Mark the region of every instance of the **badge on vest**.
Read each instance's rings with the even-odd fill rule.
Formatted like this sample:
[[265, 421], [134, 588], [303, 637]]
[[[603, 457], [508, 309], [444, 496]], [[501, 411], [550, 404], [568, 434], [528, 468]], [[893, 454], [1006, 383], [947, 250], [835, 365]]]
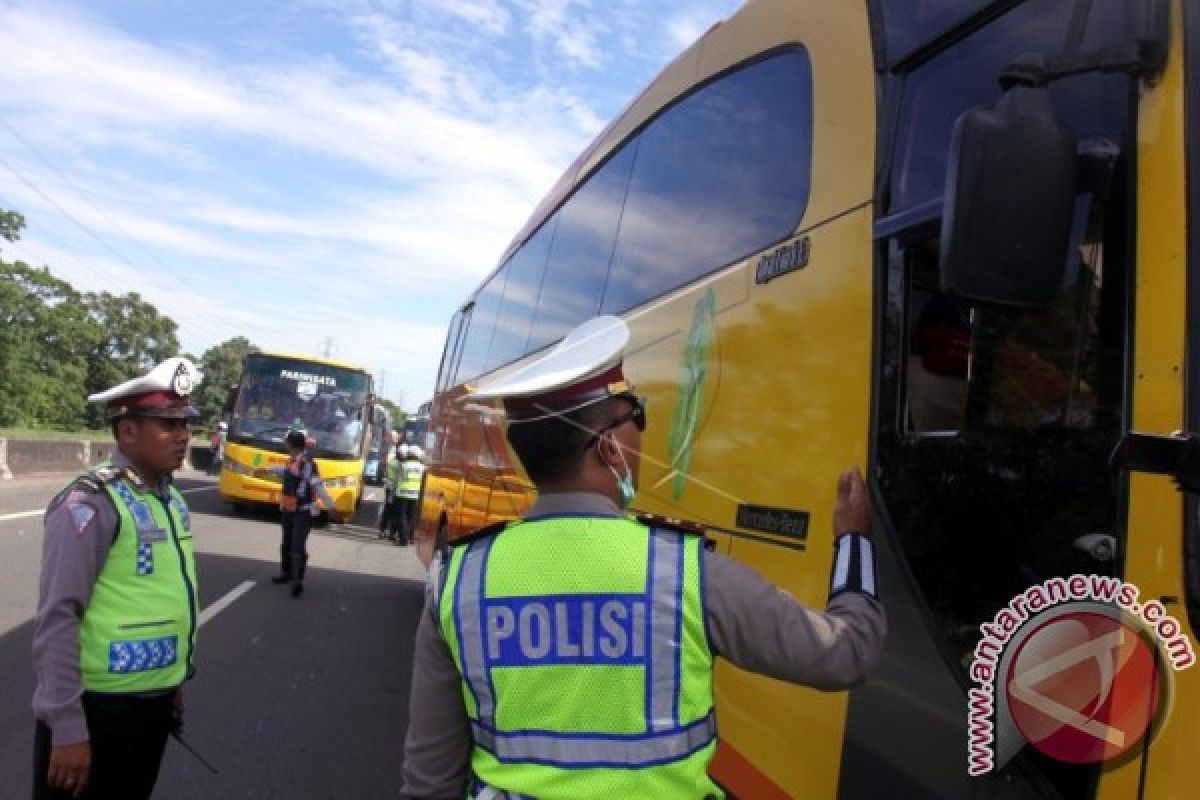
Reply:
[[150, 527], [139, 527], [137, 530], [138, 542], [141, 544], [150, 544], [159, 542], [163, 542], [167, 540], [167, 532], [163, 529], [156, 526]]
[[633, 665], [646, 663], [648, 604], [645, 595], [601, 594], [492, 598], [483, 601], [487, 661], [491, 667], [520, 667], [570, 664], [581, 665]]

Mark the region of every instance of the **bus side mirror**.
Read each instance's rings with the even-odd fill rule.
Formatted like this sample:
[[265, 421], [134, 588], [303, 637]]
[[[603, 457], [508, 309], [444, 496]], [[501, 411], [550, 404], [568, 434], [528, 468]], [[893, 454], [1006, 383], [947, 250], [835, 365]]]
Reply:
[[1017, 85], [1007, 90], [993, 110], [973, 109], [961, 114], [954, 127], [949, 152], [942, 225], [940, 270], [942, 289], [973, 302], [1043, 310], [1053, 304], [1064, 278], [1075, 196], [1075, 135], [1058, 121], [1048, 88]]

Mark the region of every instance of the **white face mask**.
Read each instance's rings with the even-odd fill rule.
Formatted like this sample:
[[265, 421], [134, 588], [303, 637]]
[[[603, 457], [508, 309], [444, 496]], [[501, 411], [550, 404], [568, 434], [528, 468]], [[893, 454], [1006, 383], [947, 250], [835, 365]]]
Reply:
[[612, 440], [624, 467], [624, 476], [619, 475], [613, 465], [607, 465], [616, 479], [620, 500], [620, 507], [624, 510], [630, 506], [636, 494], [636, 489], [633, 479], [632, 472], [623, 454], [623, 447], [617, 443], [614, 436]]

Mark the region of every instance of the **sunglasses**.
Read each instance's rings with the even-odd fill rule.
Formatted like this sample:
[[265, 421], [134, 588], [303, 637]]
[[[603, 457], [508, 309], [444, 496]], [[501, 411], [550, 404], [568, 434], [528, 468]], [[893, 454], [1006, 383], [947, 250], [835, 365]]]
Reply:
[[633, 405], [632, 410], [611, 421], [605, 430], [612, 430], [618, 428], [631, 420], [640, 432], [644, 432], [646, 428], [645, 399], [631, 394], [623, 394], [617, 396]]
[[628, 422], [632, 421], [640, 432], [644, 432], [646, 427], [645, 404], [645, 399], [628, 393], [615, 396], [632, 404], [633, 408], [628, 412], [612, 420], [590, 438], [585, 449], [589, 449], [598, 442], [603, 434], [611, 430], [615, 430]]

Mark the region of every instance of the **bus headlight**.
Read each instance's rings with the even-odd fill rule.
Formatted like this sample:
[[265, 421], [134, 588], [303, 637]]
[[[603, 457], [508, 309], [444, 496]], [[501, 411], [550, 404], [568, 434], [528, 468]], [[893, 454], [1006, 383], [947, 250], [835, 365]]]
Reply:
[[222, 467], [236, 474], [247, 476], [253, 476], [254, 469], [231, 459], [223, 459]]
[[326, 480], [325, 484], [327, 488], [344, 488], [357, 486], [359, 482], [359, 477], [355, 475], [349, 475], [341, 477]]

